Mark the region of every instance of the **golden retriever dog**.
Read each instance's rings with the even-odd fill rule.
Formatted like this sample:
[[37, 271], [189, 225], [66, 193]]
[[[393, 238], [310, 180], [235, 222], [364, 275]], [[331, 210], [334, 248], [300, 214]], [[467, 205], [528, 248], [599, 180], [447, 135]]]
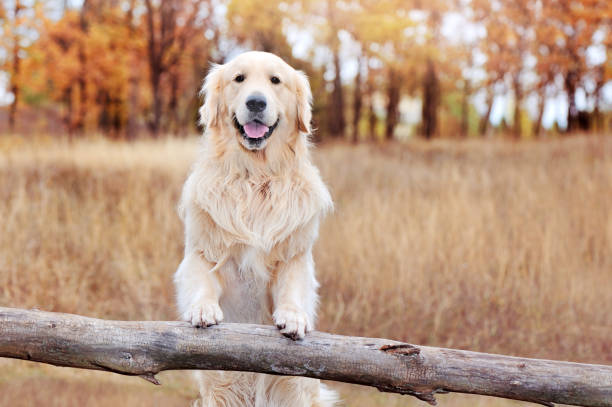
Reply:
[[[180, 318], [197, 327], [206, 327], [222, 321], [276, 325], [282, 334], [294, 340], [300, 340], [315, 326], [317, 289], [312, 251], [322, 216], [332, 208], [331, 197], [309, 155], [309, 141], [312, 96], [307, 78], [275, 55], [262, 52], [246, 52], [224, 65], [214, 66], [207, 76], [203, 88], [205, 100], [200, 112], [205, 131], [200, 154], [184, 186], [179, 211], [185, 226], [185, 255], [174, 277]], [[199, 372], [201, 406], [309, 407], [334, 405], [335, 393], [314, 379], [236, 372]]]

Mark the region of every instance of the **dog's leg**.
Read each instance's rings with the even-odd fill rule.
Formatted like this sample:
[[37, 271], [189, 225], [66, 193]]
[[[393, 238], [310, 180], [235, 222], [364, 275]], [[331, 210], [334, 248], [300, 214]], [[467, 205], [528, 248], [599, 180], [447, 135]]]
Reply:
[[274, 310], [273, 317], [275, 325], [280, 329], [282, 334], [294, 340], [301, 339], [305, 336], [305, 333], [313, 329], [317, 296], [316, 290], [318, 286], [314, 273], [314, 265], [311, 252], [309, 250], [296, 256], [286, 263], [280, 264], [272, 289], [272, 296], [274, 303]]
[[189, 322], [194, 326], [204, 327], [216, 324], [222, 321], [223, 314], [219, 305], [219, 300], [222, 291], [222, 287], [216, 271], [210, 272], [214, 265], [205, 260], [197, 251], [186, 254], [174, 277], [177, 294], [177, 302], [181, 320]]

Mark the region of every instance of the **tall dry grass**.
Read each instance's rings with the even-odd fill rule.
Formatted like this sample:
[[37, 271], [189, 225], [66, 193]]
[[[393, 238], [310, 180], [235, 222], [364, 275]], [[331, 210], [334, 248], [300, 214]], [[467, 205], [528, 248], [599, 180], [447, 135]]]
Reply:
[[411, 342], [511, 354], [589, 362], [612, 362], [612, 138], [580, 138], [541, 144], [495, 144], [479, 143], [426, 145], [347, 148], [340, 146], [321, 150], [318, 162], [333, 192], [338, 210], [323, 226], [316, 254], [322, 283], [322, 328], [335, 332], [396, 338]]
[[[612, 151], [612, 137], [579, 137], [536, 144], [482, 142], [363, 146], [329, 145], [319, 148], [314, 156], [335, 199], [337, 211], [324, 222], [315, 253], [322, 297], [318, 329], [346, 334], [385, 337], [416, 343], [529, 356], [599, 363], [612, 363]], [[175, 319], [171, 277], [182, 255], [182, 227], [175, 211], [180, 189], [197, 150], [196, 140], [116, 144], [101, 140], [64, 144], [52, 141], [18, 145], [11, 139], [0, 142], [0, 306], [29, 307], [109, 318], [136, 319]]]
[[0, 215], [4, 230], [0, 237], [0, 304], [79, 313], [111, 318], [173, 319], [175, 315], [171, 276], [180, 259], [182, 248], [182, 227], [175, 211], [181, 185], [197, 147], [194, 143], [171, 142], [156, 144], [120, 145], [100, 140], [72, 145], [60, 144], [25, 146], [9, 149], [0, 160]]

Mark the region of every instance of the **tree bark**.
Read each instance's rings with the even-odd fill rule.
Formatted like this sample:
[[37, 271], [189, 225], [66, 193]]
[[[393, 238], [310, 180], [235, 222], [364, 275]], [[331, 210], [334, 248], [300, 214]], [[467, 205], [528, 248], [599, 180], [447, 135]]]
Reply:
[[155, 10], [150, 0], [145, 0], [146, 11], [147, 33], [147, 43], [150, 74], [149, 79], [152, 91], [153, 105], [153, 116], [149, 122], [149, 129], [154, 137], [158, 136], [160, 125], [161, 107], [162, 103], [161, 99], [160, 84], [163, 68], [161, 60], [161, 46], [162, 48], [161, 40], [157, 39], [154, 20], [154, 16]]
[[468, 79], [464, 79], [463, 88], [463, 92], [461, 106], [461, 136], [465, 138], [468, 136], [469, 128], [469, 97], [471, 93], [471, 88], [470, 83]]
[[535, 136], [539, 138], [541, 132], [542, 126], [542, 121], [544, 110], [546, 99], [546, 94], [545, 89], [546, 85], [542, 85], [538, 91], [538, 114], [535, 122], [533, 126], [533, 132]]
[[389, 140], [393, 139], [396, 125], [397, 125], [399, 116], [400, 86], [400, 80], [398, 72], [394, 69], [390, 67], [389, 74], [389, 80], [387, 92], [387, 113], [385, 129], [385, 139]]
[[487, 110], [484, 116], [481, 118], [479, 126], [479, 132], [481, 136], [485, 136], [487, 132], [489, 124], [490, 115], [492, 110], [493, 102], [493, 92], [491, 89], [492, 84], [488, 86], [487, 93]]
[[579, 128], [578, 111], [575, 101], [576, 88], [577, 88], [578, 75], [576, 71], [570, 70], [567, 74], [565, 78], [565, 89], [567, 94], [568, 100], [567, 127], [567, 131], [570, 132], [576, 131]]
[[329, 115], [330, 121], [329, 126], [330, 132], [333, 137], [343, 137], [346, 124], [344, 113], [344, 98], [341, 79], [341, 63], [339, 53], [340, 44], [337, 36], [338, 30], [336, 24], [336, 6], [334, 1], [328, 0], [327, 5], [328, 18], [331, 28], [330, 44], [333, 54], [333, 60], [335, 75], [333, 82], [333, 90], [331, 96], [331, 114]]
[[523, 358], [413, 345], [384, 339], [349, 337], [311, 331], [303, 341], [293, 341], [282, 336], [275, 327], [245, 324], [223, 324], [203, 329], [194, 328], [183, 322], [125, 321], [107, 321], [74, 315], [0, 307], [0, 356], [64, 366], [99, 370], [140, 377], [159, 385], [154, 375], [161, 371], [190, 369], [246, 371], [280, 375], [302, 376], [372, 386], [382, 391], [409, 394], [434, 405], [436, 393], [455, 392], [478, 394], [535, 402], [546, 405], [557, 403], [590, 406], [612, 406], [612, 366], [593, 365]]
[[20, 61], [19, 52], [20, 50], [19, 37], [17, 33], [17, 26], [19, 14], [21, 7], [20, 1], [16, 0], [14, 5], [13, 26], [13, 30], [12, 34], [13, 40], [13, 50], [12, 71], [10, 85], [10, 89], [13, 96], [13, 100], [10, 106], [8, 119], [9, 121], [9, 129], [12, 133], [15, 128], [17, 110], [20, 93], [19, 81], [20, 69]]
[[335, 72], [335, 76], [333, 82], [333, 89], [331, 97], [332, 101], [331, 105], [332, 107], [332, 112], [330, 116], [331, 123], [330, 124], [330, 132], [333, 137], [343, 137], [346, 123], [344, 116], [344, 100], [341, 79], [341, 65], [338, 51], [336, 50], [333, 57]]
[[373, 141], [377, 140], [377, 128], [378, 118], [375, 111], [373, 103], [373, 96], [370, 96], [369, 105], [368, 121], [369, 127], [369, 139]]
[[374, 81], [372, 77], [372, 73], [369, 73], [367, 81], [367, 85], [366, 89], [367, 93], [368, 123], [368, 127], [369, 131], [368, 139], [373, 141], [377, 139], [377, 128], [378, 118], [375, 110], [374, 101], [374, 95], [376, 91]]
[[165, 131], [171, 134], [178, 135], [180, 126], [179, 124], [178, 105], [179, 77], [179, 74], [176, 67], [169, 71], [170, 95], [168, 105], [168, 110], [169, 114], [167, 127]]
[[[131, 141], [135, 139], [137, 135], [137, 120], [139, 112], [138, 106], [139, 104], [139, 77], [140, 73], [138, 69], [138, 59], [139, 57], [135, 49], [131, 49], [130, 56], [130, 63], [128, 81], [127, 113], [126, 134], [126, 139]], [[136, 28], [134, 24], [134, 8], [136, 7], [135, 0], [130, 0], [128, 9], [126, 13], [126, 24], [128, 27], [128, 40], [130, 44], [135, 43], [134, 38], [136, 34]]]
[[[605, 68], [604, 63], [595, 69], [596, 75], [596, 85], [593, 93], [594, 101], [594, 109], [593, 113], [594, 127], [597, 132], [604, 132], [603, 118], [601, 112], [601, 101], [603, 100], [602, 89], [606, 82], [605, 73]], [[607, 51], [610, 52], [609, 48]]]
[[[157, 7], [149, 0], [145, 0], [147, 35], [147, 47], [150, 74], [149, 78], [152, 91], [153, 103], [153, 115], [149, 122], [149, 127], [153, 136], [157, 137], [161, 129], [163, 111], [162, 88], [162, 79], [169, 71], [179, 63], [181, 55], [185, 52], [189, 39], [193, 36], [198, 28], [196, 22], [203, 0], [191, 2], [191, 9], [189, 13], [179, 17], [179, 13], [186, 8], [186, 2], [162, 0]], [[177, 20], [184, 20], [183, 24], [177, 28]], [[159, 15], [157, 24], [155, 14]]]
[[521, 84], [520, 81], [520, 71], [514, 74], [513, 81], [513, 87], [515, 99], [514, 111], [513, 124], [513, 135], [515, 139], [520, 139], [522, 131], [521, 130], [521, 105], [523, 97]]
[[435, 66], [432, 60], [428, 58], [425, 76], [423, 83], [423, 103], [422, 110], [423, 134], [427, 140], [435, 136], [437, 129], [437, 123], [438, 109], [440, 97], [440, 86]]
[[91, 5], [88, 0], [84, 0], [81, 9], [79, 17], [79, 25], [82, 35], [78, 43], [78, 57], [80, 73], [76, 82], [76, 88], [78, 91], [78, 104], [76, 110], [76, 118], [71, 122], [72, 127], [70, 131], [71, 136], [75, 132], [80, 133], [84, 131], [87, 107], [87, 89], [86, 78], [88, 77], [87, 58], [85, 51], [85, 43], [89, 27], [89, 10]]
[[363, 59], [366, 57], [359, 57], [358, 60], [357, 74], [355, 80], [354, 89], [353, 112], [353, 142], [356, 143], [359, 141], [359, 124], [361, 116], [361, 112], [363, 103], [362, 80], [362, 75], [361, 71], [363, 67]]

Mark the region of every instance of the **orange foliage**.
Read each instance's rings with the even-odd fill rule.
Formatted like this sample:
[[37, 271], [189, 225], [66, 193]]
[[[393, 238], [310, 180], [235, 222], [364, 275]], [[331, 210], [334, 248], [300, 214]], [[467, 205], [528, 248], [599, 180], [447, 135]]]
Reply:
[[[518, 137], [524, 130], [523, 100], [534, 95], [541, 101], [536, 127], [538, 133], [545, 99], [565, 92], [569, 101], [568, 119], [570, 130], [577, 128], [578, 114], [574, 95], [582, 88], [595, 103], [595, 114], [600, 114], [601, 88], [612, 79], [611, 60], [589, 64], [586, 51], [595, 45], [608, 53], [612, 42], [612, 4], [605, 0], [479, 0], [450, 2], [439, 0], [361, 0], [337, 2], [329, 0], [305, 0], [258, 2], [251, 0], [146, 0], [114, 1], [86, 0], [77, 9], [52, 10], [51, 2], [14, 2], [15, 11], [4, 5], [0, 9], [1, 36], [0, 69], [8, 74], [11, 90], [24, 105], [51, 102], [58, 107], [69, 133], [99, 131], [133, 135], [148, 128], [153, 133], [193, 130], [199, 102], [197, 92], [210, 61], [219, 62], [236, 53], [236, 46], [274, 52], [309, 74], [315, 95], [315, 121], [330, 134], [347, 134], [345, 127], [358, 134], [361, 118], [370, 122], [370, 132], [375, 134], [378, 120], [385, 118], [387, 137], [393, 137], [400, 122], [399, 104], [407, 96], [423, 101], [421, 132], [428, 137], [458, 130], [449, 117], [461, 111], [461, 134], [467, 134], [469, 95], [485, 89], [489, 110], [482, 120], [487, 122], [495, 94], [514, 95], [514, 132]], [[447, 17], [455, 15], [481, 33], [472, 40], [442, 33]], [[359, 62], [359, 73], [351, 85], [339, 79], [349, 61]], [[485, 72], [479, 77], [465, 73], [475, 68]], [[294, 45], [302, 41], [300, 55], [294, 55]], [[354, 103], [346, 102], [351, 90]], [[456, 106], [460, 94], [462, 106]]]

